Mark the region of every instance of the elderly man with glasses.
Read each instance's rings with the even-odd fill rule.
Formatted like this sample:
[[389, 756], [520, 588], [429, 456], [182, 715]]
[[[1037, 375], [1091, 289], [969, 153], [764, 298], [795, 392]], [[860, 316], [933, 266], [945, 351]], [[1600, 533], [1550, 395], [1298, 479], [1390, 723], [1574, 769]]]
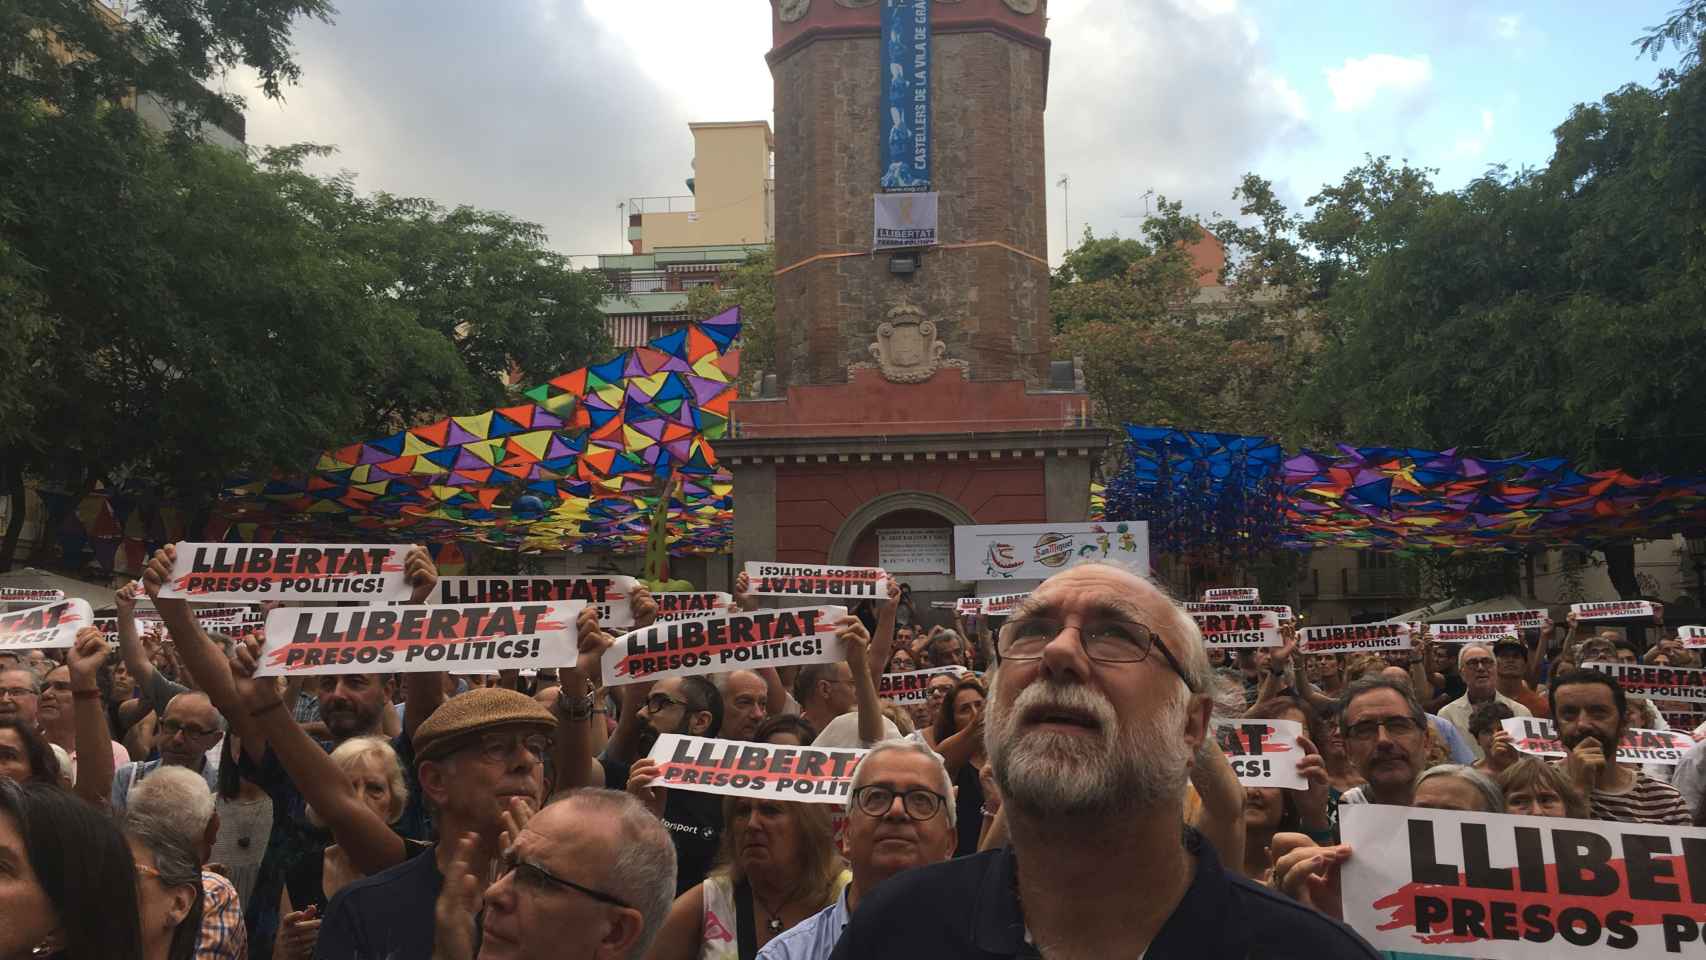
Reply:
[[186, 692], [173, 697], [167, 705], [158, 726], [155, 744], [159, 752], [158, 759], [125, 763], [114, 775], [110, 802], [115, 813], [122, 813], [126, 808], [129, 795], [138, 784], [162, 766], [179, 766], [200, 774], [210, 790], [218, 792], [218, 764], [211, 758], [224, 733], [225, 721], [204, 693]]
[[1470, 643], [1463, 646], [1458, 655], [1459, 670], [1466, 683], [1465, 693], [1442, 708], [1438, 715], [1451, 723], [1467, 742], [1475, 756], [1476, 761], [1482, 760], [1484, 755], [1469, 728], [1469, 720], [1474, 708], [1484, 703], [1499, 702], [1510, 708], [1516, 717], [1532, 717], [1532, 712], [1521, 703], [1498, 692], [1496, 659], [1493, 649], [1484, 644]]
[[852, 880], [834, 904], [775, 937], [758, 952], [758, 960], [827, 960], [863, 896], [888, 879], [910, 869], [948, 860], [955, 848], [956, 835], [952, 783], [939, 755], [915, 740], [891, 740], [878, 743], [861, 761], [854, 776], [848, 804], [846, 836]]
[[987, 750], [1009, 823], [1010, 846], [907, 871], [865, 897], [832, 955], [837, 958], [914, 957], [1068, 956], [1173, 958], [1267, 956], [1372, 958], [1378, 955], [1351, 930], [1224, 869], [1212, 846], [1184, 823], [1184, 790], [1194, 757], [1208, 737], [1213, 676], [1200, 634], [1184, 611], [1148, 579], [1112, 564], [1090, 562], [1054, 575], [1023, 602], [997, 634], [995, 671], [985, 719]]

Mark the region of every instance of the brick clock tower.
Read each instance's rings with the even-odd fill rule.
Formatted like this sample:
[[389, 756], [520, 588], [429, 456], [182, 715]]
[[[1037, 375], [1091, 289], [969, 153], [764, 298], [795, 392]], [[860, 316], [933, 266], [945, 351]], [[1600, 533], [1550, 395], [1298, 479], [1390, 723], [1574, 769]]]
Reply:
[[[735, 477], [736, 571], [745, 560], [878, 564], [881, 530], [936, 531], [958, 524], [1081, 521], [1087, 514], [1091, 466], [1108, 442], [1107, 432], [1088, 427], [1088, 401], [1069, 363], [1050, 361], [1043, 124], [1049, 59], [1044, 0], [772, 0], [773, 48], [767, 57], [775, 83], [776, 311], [774, 357], [762, 397], [734, 404], [734, 437], [716, 445]], [[956, 595], [969, 587], [928, 562], [898, 575], [922, 594]], [[931, 232], [912, 247], [877, 240], [879, 207]]]

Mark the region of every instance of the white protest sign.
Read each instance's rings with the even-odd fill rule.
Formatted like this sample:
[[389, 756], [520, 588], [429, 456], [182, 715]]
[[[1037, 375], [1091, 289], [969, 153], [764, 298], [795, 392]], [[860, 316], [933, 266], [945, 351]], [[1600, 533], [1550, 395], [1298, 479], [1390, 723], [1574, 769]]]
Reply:
[[1570, 606], [1578, 621], [1614, 619], [1651, 618], [1655, 616], [1655, 605], [1648, 601], [1636, 601], [1621, 600], [1601, 602], [1575, 603]]
[[837, 599], [887, 599], [889, 578], [881, 568], [792, 564], [752, 561], [745, 564], [745, 571], [749, 577], [751, 593], [756, 595], [779, 596], [822, 597]]
[[[1694, 744], [1693, 738], [1680, 731], [1664, 731], [1645, 729], [1630, 729], [1625, 731], [1618, 747], [1617, 758], [1618, 762], [1635, 762], [1646, 764], [1676, 765]], [[1539, 757], [1554, 758], [1567, 756], [1567, 752], [1556, 732], [1553, 722], [1545, 718], [1507, 718], [1501, 721], [1503, 729], [1512, 739], [1514, 748], [1520, 752]]]
[[1516, 627], [1500, 625], [1440, 623], [1428, 625], [1429, 640], [1440, 643], [1479, 643], [1492, 644], [1503, 638], [1517, 638]]
[[1304, 653], [1323, 654], [1369, 652], [1378, 653], [1413, 649], [1416, 626], [1405, 622], [1388, 621], [1378, 623], [1305, 627], [1298, 630], [1300, 648]]
[[404, 577], [404, 557], [411, 548], [405, 545], [259, 545], [185, 542], [176, 544], [176, 556], [170, 579], [161, 587], [160, 597], [191, 600], [255, 601], [273, 599], [289, 601], [363, 600], [376, 603], [407, 600], [412, 592]]
[[681, 591], [677, 592], [659, 592], [652, 595], [658, 606], [657, 622], [677, 621], [701, 618], [727, 609], [733, 601], [731, 594], [715, 591]]
[[1341, 839], [1355, 851], [1342, 866], [1343, 919], [1378, 950], [1500, 960], [1571, 960], [1615, 956], [1632, 960], [1699, 955], [1706, 891], [1698, 889], [1706, 873], [1706, 833], [1696, 828], [1415, 808], [1381, 804], [1349, 804], [1340, 806]]
[[1147, 522], [1139, 521], [1107, 522], [957, 525], [953, 534], [954, 578], [962, 581], [999, 580], [1042, 580], [1071, 566], [1088, 561], [1110, 561], [1144, 574], [1150, 569]]
[[1706, 701], [1706, 669], [1596, 661], [1580, 664], [1584, 668], [1602, 671], [1616, 679], [1628, 694], [1664, 700]]
[[583, 601], [597, 610], [600, 625], [609, 628], [626, 628], [634, 624], [629, 602], [639, 582], [634, 578], [620, 575], [597, 576], [462, 576], [440, 577], [436, 601], [442, 605], [528, 602], [566, 600]]
[[1699, 648], [1706, 647], [1706, 626], [1690, 625], [1678, 627], [1678, 635], [1686, 648]]
[[257, 676], [440, 671], [472, 672], [527, 667], [555, 667], [575, 664], [577, 653], [576, 619], [586, 605], [583, 600], [445, 606], [285, 607], [272, 610], [266, 618], [266, 639]]
[[1511, 627], [1522, 629], [1537, 629], [1543, 627], [1549, 613], [1543, 609], [1520, 609], [1471, 613], [1467, 615], [1468, 623], [1474, 625], [1489, 625]]
[[1297, 742], [1302, 733], [1302, 725], [1295, 721], [1280, 720], [1215, 718], [1213, 722], [1215, 735], [1241, 785], [1300, 790], [1308, 789], [1307, 780], [1296, 772], [1296, 764], [1305, 754]]
[[880, 699], [891, 701], [899, 705], [905, 706], [928, 703], [929, 680], [939, 675], [948, 675], [957, 678], [967, 670], [958, 665], [903, 672], [882, 674], [878, 687], [878, 695]]
[[1235, 588], [1214, 588], [1206, 589], [1203, 595], [1203, 602], [1250, 603], [1259, 603], [1259, 588], [1247, 587], [1237, 587]]
[[618, 685], [685, 675], [716, 673], [763, 667], [838, 662], [845, 658], [845, 644], [836, 637], [837, 622], [847, 616], [847, 609], [838, 605], [804, 608], [727, 612], [688, 621], [655, 623], [618, 637], [602, 657], [602, 673], [605, 685]]
[[1032, 594], [1026, 592], [989, 596], [980, 598], [982, 615], [992, 617], [1004, 617], [1010, 615], [1017, 606]]
[[1281, 646], [1283, 641], [1277, 616], [1270, 612], [1201, 613], [1189, 614], [1200, 628], [1206, 648], [1249, 648]]
[[1265, 611], [1274, 613], [1282, 624], [1291, 622], [1295, 617], [1290, 607], [1285, 605], [1216, 602], [1186, 602], [1181, 604], [1187, 613], [1212, 613], [1257, 612]]
[[75, 645], [76, 633], [82, 628], [94, 625], [93, 610], [87, 601], [77, 598], [73, 598], [31, 608], [0, 614], [0, 649], [70, 648]]
[[867, 751], [860, 749], [822, 749], [666, 734], [659, 737], [648, 756], [660, 765], [656, 786], [731, 796], [845, 805], [851, 789], [853, 773]]
[[23, 604], [42, 605], [56, 603], [65, 599], [66, 595], [63, 590], [48, 588], [13, 587], [0, 587], [0, 604]]
[[956, 615], [962, 617], [977, 616], [983, 612], [983, 598], [977, 597], [962, 597], [955, 600], [955, 607]]

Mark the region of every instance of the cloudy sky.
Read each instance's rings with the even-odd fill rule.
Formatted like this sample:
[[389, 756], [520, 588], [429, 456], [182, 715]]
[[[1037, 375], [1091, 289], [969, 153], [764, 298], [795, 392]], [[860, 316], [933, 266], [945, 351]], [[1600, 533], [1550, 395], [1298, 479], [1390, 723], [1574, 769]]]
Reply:
[[[1070, 208], [1063, 190], [1050, 189], [1050, 258], [1059, 259], [1068, 220], [1074, 241], [1087, 223], [1099, 234], [1138, 232], [1148, 190], [1184, 201], [1187, 212], [1231, 212], [1230, 191], [1244, 171], [1260, 172], [1294, 205], [1373, 152], [1440, 168], [1439, 184], [1458, 187], [1493, 164], [1540, 165], [1550, 155], [1551, 131], [1577, 102], [1595, 100], [1626, 82], [1650, 83], [1660, 65], [1637, 59], [1629, 41], [1662, 18], [1676, 0], [1559, 3], [1540, 0], [1051, 0], [1049, 34], [1054, 43], [1047, 124], [1049, 183], [1070, 176]], [[631, 196], [683, 193], [692, 152], [688, 121], [770, 119], [769, 8], [765, 0], [345, 0], [334, 24], [303, 23], [293, 35], [305, 76], [282, 102], [266, 101], [241, 74], [229, 78], [229, 89], [247, 94], [250, 144], [327, 143], [340, 150], [319, 169], [353, 171], [363, 187], [505, 210], [546, 225], [553, 247], [571, 255], [615, 252], [621, 239], [618, 203]]]

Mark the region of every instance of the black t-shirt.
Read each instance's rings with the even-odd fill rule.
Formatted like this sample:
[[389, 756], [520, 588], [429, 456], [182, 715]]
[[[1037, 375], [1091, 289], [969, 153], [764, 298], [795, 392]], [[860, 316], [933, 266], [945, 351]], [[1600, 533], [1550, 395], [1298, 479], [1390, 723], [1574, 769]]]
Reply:
[[[435, 905], [444, 882], [432, 847], [397, 866], [350, 884], [332, 898], [326, 910], [314, 954], [315, 960], [376, 960], [380, 958], [431, 958], [435, 936]], [[479, 932], [477, 923], [475, 941], [478, 950]]]
[[964, 763], [954, 777], [957, 833], [958, 837], [955, 856], [967, 856], [976, 853], [982, 826], [982, 808], [985, 802], [979, 770], [969, 761]]
[[[663, 821], [672, 839], [677, 855], [677, 896], [703, 881], [716, 862], [723, 825], [723, 798], [718, 795], [680, 789], [666, 789]], [[608, 789], [625, 790], [631, 765], [601, 758]]]
[[[931, 960], [990, 960], [1003, 957], [1039, 958], [1038, 950], [1028, 943], [1016, 889], [1016, 861], [1010, 849], [1004, 848], [907, 871], [884, 882], [861, 901], [830, 960], [921, 958]], [[1185, 847], [1197, 857], [1197, 871], [1188, 892], [1147, 949], [1145, 960], [1244, 958], [1250, 960], [1378, 960], [1380, 955], [1348, 927], [1248, 880], [1224, 871], [1211, 847], [1193, 830], [1186, 830]], [[1124, 864], [1123, 869], [1142, 870], [1143, 864]]]

